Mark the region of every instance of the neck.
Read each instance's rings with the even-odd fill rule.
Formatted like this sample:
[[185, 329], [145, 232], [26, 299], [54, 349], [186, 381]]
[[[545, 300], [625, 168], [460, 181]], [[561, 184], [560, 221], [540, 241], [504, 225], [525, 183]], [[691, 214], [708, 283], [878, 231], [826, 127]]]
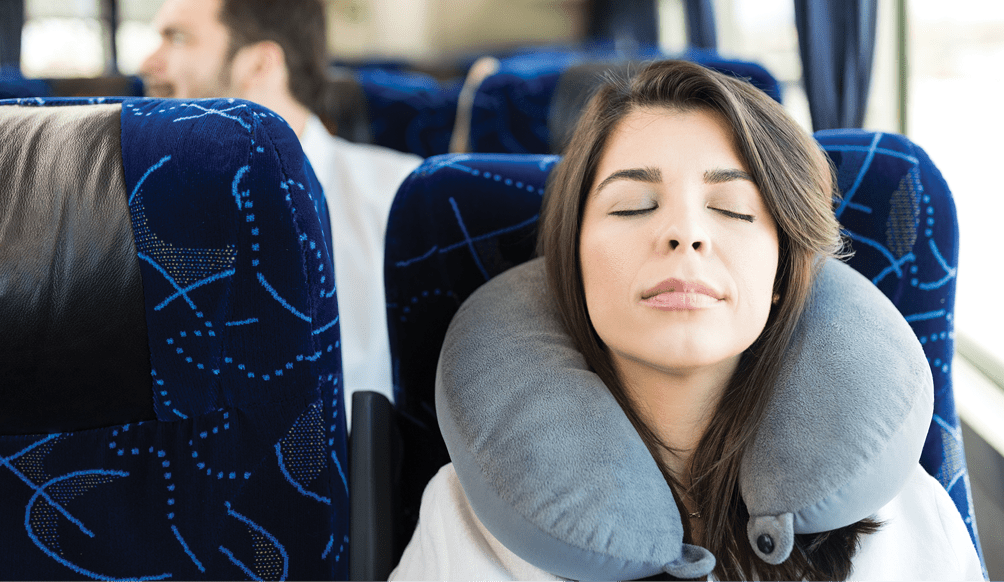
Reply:
[[302, 138], [306, 125], [311, 113], [308, 109], [290, 96], [283, 96], [283, 97], [267, 101], [257, 101], [272, 110], [283, 118], [291, 127], [296, 134], [298, 138]]
[[231, 58], [230, 71], [234, 92], [240, 97], [268, 108], [283, 118], [291, 127], [298, 137], [302, 137], [311, 111], [296, 99], [290, 89], [290, 80], [281, 47], [269, 40], [244, 46]]
[[689, 466], [691, 457], [707, 428], [729, 381], [738, 363], [738, 357], [718, 365], [694, 369], [669, 371], [655, 368], [634, 361], [613, 357], [618, 376], [642, 420], [669, 450], [664, 451], [660, 460], [685, 487], [690, 483]]
[[298, 138], [302, 138], [307, 121], [311, 114], [310, 110], [304, 105], [295, 99], [288, 89], [285, 75], [274, 75], [257, 78], [253, 77], [239, 87], [238, 96], [268, 108], [280, 116], [291, 126]]

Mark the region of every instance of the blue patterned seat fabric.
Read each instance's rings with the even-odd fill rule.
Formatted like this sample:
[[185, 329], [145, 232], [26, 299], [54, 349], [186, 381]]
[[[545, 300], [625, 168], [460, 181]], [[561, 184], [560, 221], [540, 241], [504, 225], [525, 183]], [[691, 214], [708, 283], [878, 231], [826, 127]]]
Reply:
[[450, 320], [463, 300], [488, 279], [532, 257], [536, 242], [536, 223], [546, 176], [557, 158], [553, 156], [532, 156], [497, 154], [460, 154], [431, 157], [402, 184], [390, 212], [386, 236], [385, 281], [395, 397], [402, 447], [400, 474], [409, 476], [400, 483], [401, 521], [395, 528], [397, 550], [403, 550], [417, 521], [422, 491], [437, 469], [449, 461], [436, 419], [433, 393], [435, 372], [439, 353]]
[[844, 197], [836, 212], [855, 253], [848, 263], [871, 280], [898, 308], [912, 327], [924, 349], [932, 370], [935, 392], [934, 416], [920, 462], [948, 491], [963, 517], [982, 559], [960, 426], [952, 388], [952, 361], [954, 353], [954, 308], [959, 246], [959, 233], [955, 205], [948, 186], [940, 172], [923, 150], [903, 136], [858, 130], [824, 130], [815, 136], [837, 166], [838, 185]]
[[[548, 173], [559, 158], [537, 155], [465, 154], [430, 158], [402, 185], [391, 211], [387, 233], [385, 273], [396, 401], [404, 434], [404, 473], [410, 477], [401, 485], [404, 510], [400, 526], [406, 539], [413, 529], [423, 485], [448, 458], [438, 433], [433, 394], [437, 360], [446, 329], [461, 303], [482, 283], [533, 256], [540, 202]], [[820, 132], [816, 136], [838, 167], [839, 187], [846, 194], [837, 212], [856, 253], [850, 264], [874, 282], [895, 303], [920, 338], [933, 370], [936, 392], [935, 413], [920, 463], [947, 488], [980, 551], [959, 422], [955, 411], [950, 372], [953, 352], [953, 309], [958, 250], [958, 231], [951, 191], [924, 151], [902, 136], [857, 130]]]
[[0, 436], [0, 577], [18, 579], [344, 579], [347, 575], [348, 516], [344, 408], [342, 398], [338, 317], [324, 196], [291, 128], [271, 112], [248, 102], [229, 100], [32, 100], [19, 106], [85, 106], [89, 103], [121, 103], [121, 146], [127, 196], [142, 279], [152, 369], [150, 387], [156, 420], [61, 434]]

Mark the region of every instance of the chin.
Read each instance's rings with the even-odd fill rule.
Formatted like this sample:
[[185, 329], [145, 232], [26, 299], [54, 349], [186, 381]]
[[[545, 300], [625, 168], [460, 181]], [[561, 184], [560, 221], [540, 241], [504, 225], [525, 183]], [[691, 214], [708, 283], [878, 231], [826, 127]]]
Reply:
[[735, 364], [745, 348], [739, 342], [723, 340], [721, 335], [714, 337], [709, 333], [707, 337], [683, 338], [676, 337], [661, 342], [657, 340], [637, 352], [640, 357], [636, 359], [654, 368], [672, 372], [682, 372], [723, 365]]

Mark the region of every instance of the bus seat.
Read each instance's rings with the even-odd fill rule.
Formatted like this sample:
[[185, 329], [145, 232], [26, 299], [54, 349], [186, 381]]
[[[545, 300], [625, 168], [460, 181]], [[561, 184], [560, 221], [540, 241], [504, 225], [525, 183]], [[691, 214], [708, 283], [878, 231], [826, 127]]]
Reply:
[[47, 97], [52, 93], [48, 83], [40, 79], [32, 79], [24, 77], [19, 68], [8, 66], [2, 66], [0, 69], [0, 100], [9, 99], [40, 97]]
[[353, 72], [342, 67], [330, 67], [327, 72], [329, 80], [327, 92], [324, 97], [321, 119], [326, 125], [333, 123], [333, 127], [328, 127], [328, 131], [351, 142], [368, 144], [373, 142], [370, 126], [370, 118], [365, 94]]
[[459, 84], [441, 85], [435, 78], [423, 73], [363, 66], [354, 72], [355, 78], [365, 95], [370, 122], [371, 143], [408, 153], [413, 153], [423, 157], [447, 153], [456, 114], [457, 101], [460, 90]]
[[[427, 160], [402, 185], [390, 210], [385, 250], [385, 282], [387, 299], [395, 404], [376, 392], [354, 392], [351, 446], [352, 505], [352, 539], [358, 542], [351, 545], [350, 567], [352, 580], [384, 579], [398, 561], [417, 523], [422, 492], [427, 482], [449, 459], [436, 419], [433, 388], [438, 356], [449, 322], [463, 300], [488, 279], [532, 257], [536, 242], [536, 224], [546, 177], [558, 157], [497, 154], [441, 155]], [[378, 478], [388, 475], [394, 480], [388, 488]]]
[[924, 349], [932, 370], [935, 392], [934, 416], [920, 462], [945, 487], [962, 515], [982, 561], [960, 424], [956, 411], [952, 385], [952, 362], [954, 354], [954, 309], [958, 262], [959, 232], [954, 200], [946, 181], [924, 150], [902, 135], [851, 129], [818, 131], [815, 136], [837, 167], [838, 185], [843, 197], [836, 209], [837, 216], [854, 252], [848, 263], [871, 280], [897, 307], [912, 327]]
[[[602, 79], [602, 72], [623, 73], [641, 61], [666, 57], [653, 48], [626, 55], [611, 50], [597, 49], [584, 50], [558, 49], [529, 51], [501, 59], [498, 70], [481, 82], [471, 104], [469, 145], [472, 152], [523, 153], [539, 154], [558, 153], [592, 90]], [[677, 57], [695, 62], [724, 73], [747, 79], [780, 103], [781, 97], [779, 82], [764, 67], [752, 62], [724, 58], [711, 51], [692, 50]]]
[[142, 78], [136, 75], [109, 75], [111, 76], [53, 78], [45, 79], [51, 88], [50, 96], [63, 98], [78, 97], [144, 97], [145, 86]]
[[[559, 158], [545, 155], [460, 154], [431, 158], [403, 183], [391, 211], [387, 232], [385, 275], [395, 389], [395, 430], [400, 433], [394, 455], [382, 451], [376, 457], [392, 464], [395, 474], [408, 476], [396, 484], [390, 501], [401, 506], [393, 535], [395, 562], [414, 529], [424, 486], [437, 469], [449, 460], [438, 429], [434, 406], [435, 369], [446, 329], [461, 303], [481, 284], [509, 268], [533, 257], [538, 214], [546, 177]], [[857, 130], [819, 132], [816, 136], [836, 165], [839, 185], [845, 195], [836, 212], [856, 254], [848, 263], [871, 280], [891, 299], [918, 335], [928, 357], [935, 380], [935, 412], [920, 463], [948, 489], [966, 523], [978, 552], [980, 547], [971, 501], [963, 447], [951, 386], [954, 288], [957, 265], [958, 231], [951, 194], [943, 178], [923, 150], [902, 136]], [[364, 508], [355, 508], [352, 519], [365, 514]]]
[[337, 312], [324, 196], [292, 130], [269, 110], [238, 100], [91, 99], [12, 100], [0, 103], [0, 174], [0, 373], [0, 558], [4, 579], [345, 579], [348, 559], [347, 457]]

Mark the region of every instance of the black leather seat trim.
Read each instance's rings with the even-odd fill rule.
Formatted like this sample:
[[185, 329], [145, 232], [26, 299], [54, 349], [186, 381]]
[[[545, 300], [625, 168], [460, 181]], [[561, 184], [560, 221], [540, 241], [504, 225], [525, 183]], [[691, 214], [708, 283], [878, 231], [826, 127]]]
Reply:
[[0, 107], [0, 254], [0, 434], [52, 433], [102, 427], [154, 419], [152, 382], [142, 287], [123, 174], [120, 141], [120, 105], [57, 107]]

